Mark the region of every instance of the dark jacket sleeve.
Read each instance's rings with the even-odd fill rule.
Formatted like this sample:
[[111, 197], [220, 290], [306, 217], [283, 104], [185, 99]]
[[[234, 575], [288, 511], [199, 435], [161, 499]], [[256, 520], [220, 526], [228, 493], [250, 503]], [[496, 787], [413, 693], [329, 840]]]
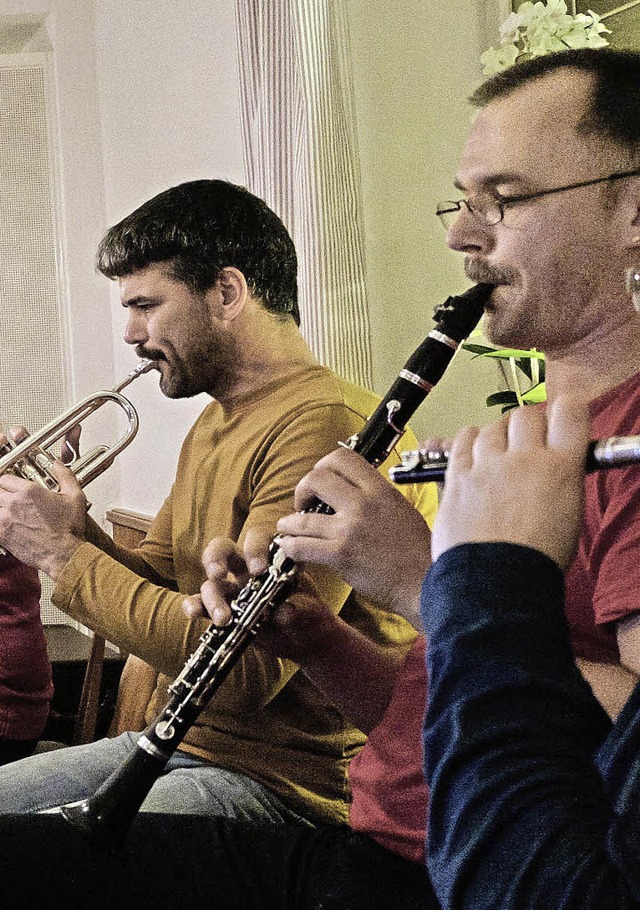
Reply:
[[506, 544], [467, 544], [452, 549], [439, 558], [424, 581], [422, 611], [428, 646], [429, 701], [424, 734], [426, 780], [431, 791], [427, 847], [428, 867], [442, 908], [578, 910], [621, 910], [640, 906], [640, 794], [637, 779], [640, 768], [639, 698], [637, 689], [614, 728], [575, 667], [563, 610], [564, 579], [558, 566], [538, 551]]

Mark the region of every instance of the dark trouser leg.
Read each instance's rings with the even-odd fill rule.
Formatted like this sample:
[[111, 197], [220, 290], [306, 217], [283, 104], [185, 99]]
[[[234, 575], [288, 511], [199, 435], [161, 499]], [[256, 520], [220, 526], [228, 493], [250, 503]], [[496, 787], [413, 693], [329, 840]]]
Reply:
[[3, 895], [13, 910], [31, 910], [36, 906], [60, 903], [68, 910], [111, 910], [159, 908], [204, 907], [213, 910], [381, 910], [436, 910], [425, 869], [389, 853], [367, 838], [338, 827], [313, 828], [289, 825], [253, 825], [229, 819], [142, 813], [135, 820], [124, 847], [111, 849], [93, 847], [77, 829], [70, 827], [59, 815], [0, 816], [0, 879]]
[[[439, 910], [439, 906], [424, 866], [405, 859], [383, 848], [367, 836], [353, 832], [347, 828], [333, 829], [325, 827], [309, 834], [306, 838], [307, 842], [313, 841], [305, 878], [302, 884], [303, 901], [300, 905], [300, 910], [392, 910]], [[305, 838], [298, 838], [303, 845]]]

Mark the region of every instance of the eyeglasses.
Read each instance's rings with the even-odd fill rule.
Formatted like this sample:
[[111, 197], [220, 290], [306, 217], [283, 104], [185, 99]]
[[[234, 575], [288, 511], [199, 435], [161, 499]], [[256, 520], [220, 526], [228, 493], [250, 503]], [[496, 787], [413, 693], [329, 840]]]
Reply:
[[533, 200], [554, 194], [601, 183], [640, 175], [640, 170], [632, 170], [624, 172], [616, 173], [602, 177], [558, 187], [547, 189], [525, 194], [497, 197], [490, 194], [476, 196], [473, 202], [465, 198], [455, 201], [450, 200], [439, 203], [436, 207], [436, 214], [447, 231], [451, 227], [464, 205], [471, 215], [487, 226], [494, 226], [503, 220], [506, 208], [527, 201]]

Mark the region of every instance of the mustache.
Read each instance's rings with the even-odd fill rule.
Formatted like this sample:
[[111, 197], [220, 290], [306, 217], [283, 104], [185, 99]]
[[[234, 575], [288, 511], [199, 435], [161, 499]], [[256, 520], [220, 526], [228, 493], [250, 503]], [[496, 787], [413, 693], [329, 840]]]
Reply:
[[160, 351], [152, 349], [146, 349], [141, 346], [137, 346], [135, 350], [138, 357], [142, 359], [159, 360], [163, 360], [165, 359], [164, 355]]
[[508, 284], [514, 280], [516, 276], [513, 271], [506, 269], [497, 269], [485, 263], [475, 260], [465, 259], [464, 271], [468, 279], [475, 283], [484, 283], [494, 285]]

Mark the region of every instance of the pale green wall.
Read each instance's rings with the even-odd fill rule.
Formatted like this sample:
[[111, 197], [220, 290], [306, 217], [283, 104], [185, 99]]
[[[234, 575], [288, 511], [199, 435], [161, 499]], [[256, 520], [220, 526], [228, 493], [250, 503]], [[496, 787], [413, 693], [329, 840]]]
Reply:
[[[348, 6], [363, 187], [367, 273], [372, 332], [375, 391], [384, 392], [406, 359], [431, 328], [433, 307], [452, 293], [459, 293], [469, 285], [462, 272], [462, 257], [445, 249], [444, 231], [433, 214], [436, 201], [450, 197], [459, 152], [472, 114], [465, 99], [481, 77], [478, 60], [484, 44], [486, 5], [472, 0], [399, 0], [394, 5], [385, 0], [349, 0]], [[472, 359], [463, 351], [412, 421], [419, 436], [449, 434], [465, 423], [485, 423], [500, 415], [484, 405], [485, 396], [496, 389], [498, 381], [494, 364]]]

